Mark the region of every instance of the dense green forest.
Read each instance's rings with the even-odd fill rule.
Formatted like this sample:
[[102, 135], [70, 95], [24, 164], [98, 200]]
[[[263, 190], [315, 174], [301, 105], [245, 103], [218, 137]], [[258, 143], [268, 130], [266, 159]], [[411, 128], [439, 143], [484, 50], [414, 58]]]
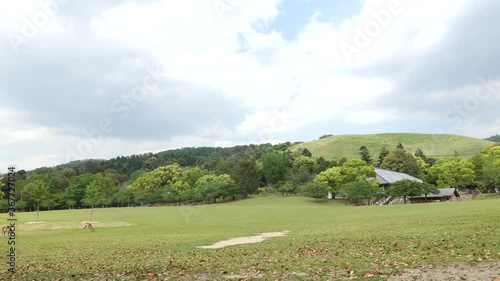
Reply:
[[[269, 144], [237, 146], [228, 148], [212, 147], [185, 148], [138, 155], [122, 156], [107, 160], [93, 160], [75, 161], [53, 167], [43, 167], [30, 171], [18, 170], [16, 189], [17, 208], [21, 211], [46, 210], [69, 208], [128, 206], [156, 204], [191, 204], [208, 203], [245, 198], [250, 195], [280, 192], [283, 196], [298, 193], [315, 198], [323, 198], [327, 192], [359, 202], [363, 199], [374, 200], [382, 196], [410, 196], [414, 193], [428, 194], [442, 187], [472, 188], [491, 191], [500, 185], [500, 142], [486, 146], [481, 152], [466, 159], [455, 156], [438, 159], [426, 156], [425, 151], [418, 149], [413, 153], [408, 152], [402, 143], [376, 151], [371, 151], [365, 146], [359, 147], [358, 156], [329, 161], [312, 154], [307, 148], [297, 148], [298, 143], [287, 143], [273, 145]], [[403, 182], [386, 191], [380, 190], [378, 180], [366, 180], [375, 177], [375, 167], [407, 173], [425, 180], [425, 184]], [[4, 212], [8, 208], [6, 200], [2, 200], [0, 207]], [[5, 190], [5, 182], [0, 182], [0, 186]]]

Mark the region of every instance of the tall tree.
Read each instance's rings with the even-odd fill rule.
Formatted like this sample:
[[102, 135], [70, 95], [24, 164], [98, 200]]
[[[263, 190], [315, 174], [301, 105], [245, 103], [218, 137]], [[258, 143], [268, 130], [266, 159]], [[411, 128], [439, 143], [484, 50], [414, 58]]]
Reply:
[[423, 151], [419, 148], [418, 147], [414, 154], [415, 157], [419, 157], [420, 158], [426, 162], [427, 162], [427, 158]]
[[229, 174], [231, 173], [232, 165], [230, 162], [223, 158], [219, 158], [215, 167], [215, 174], [219, 175], [224, 174]]
[[380, 152], [378, 157], [377, 166], [378, 167], [380, 167], [384, 159], [389, 153], [389, 151], [384, 147], [383, 147]]
[[186, 182], [190, 187], [194, 187], [196, 182], [202, 177], [206, 175], [207, 171], [202, 169], [198, 167], [194, 167], [192, 168], [188, 168], [183, 171], [181, 177], [183, 182]]
[[148, 159], [144, 161], [142, 167], [147, 171], [151, 171], [159, 167], [160, 164], [158, 158], [153, 156]]
[[98, 204], [104, 203], [105, 198], [99, 186], [99, 183], [94, 180], [91, 184], [88, 185], [85, 191], [85, 196], [82, 201], [86, 206], [90, 206], [91, 210], [89, 216], [89, 221], [93, 222], [93, 215], [94, 211], [93, 210], [95, 205], [100, 205]]
[[482, 182], [487, 189], [491, 190], [495, 188], [500, 186], [500, 165], [497, 164], [492, 161], [487, 161], [485, 165], [483, 166], [482, 171]]
[[322, 172], [317, 175], [314, 181], [317, 182], [321, 183], [329, 187], [329, 191], [333, 193], [334, 197], [337, 194], [341, 187], [345, 182], [345, 178], [342, 172], [342, 167], [332, 167]]
[[172, 164], [172, 165], [163, 166], [156, 169], [148, 173], [151, 178], [152, 176], [156, 188], [163, 188], [174, 184], [178, 181], [181, 180], [181, 170], [180, 166], [176, 164]]
[[317, 172], [322, 172], [331, 167], [332, 163], [330, 161], [326, 161], [323, 157], [319, 157], [321, 158], [318, 158], [317, 163], [318, 167]]
[[428, 174], [427, 173], [426, 171], [433, 165], [434, 165], [437, 160], [436, 159], [431, 157], [427, 157], [424, 153], [419, 147], [415, 152], [414, 155], [417, 160], [420, 159], [425, 163], [421, 163], [421, 161], [419, 161], [419, 164], [421, 168], [421, 170], [424, 174]]
[[338, 163], [338, 166], [342, 166], [344, 164], [348, 161], [346, 157], [341, 157], [341, 158]]
[[83, 201], [85, 205], [93, 207], [97, 205], [108, 205], [111, 201], [112, 195], [118, 191], [117, 187], [113, 185], [113, 181], [109, 178], [105, 177], [102, 173], [96, 175], [94, 180], [86, 187], [85, 192], [85, 196], [82, 201]]
[[284, 182], [279, 188], [278, 191], [282, 193], [282, 196], [285, 196], [285, 194], [289, 194], [294, 193], [295, 189], [296, 191], [296, 186], [293, 182], [289, 181], [286, 181], [288, 182]]
[[299, 188], [304, 196], [315, 198], [317, 202], [319, 198], [323, 198], [327, 195], [328, 191], [328, 187], [326, 184], [319, 182], [309, 182]]
[[49, 198], [49, 189], [46, 183], [42, 179], [37, 179], [32, 182], [28, 183], [23, 189], [21, 193], [22, 200], [28, 202], [32, 203], [36, 207], [37, 215], [37, 221], [40, 221], [39, 212], [40, 206], [45, 200]]
[[83, 203], [80, 201], [84, 198], [85, 194], [85, 190], [88, 185], [94, 180], [94, 175], [89, 173], [85, 173], [71, 178], [69, 187], [67, 188], [66, 189], [64, 193], [64, 197], [66, 201], [70, 200], [74, 201], [76, 206], [77, 205], [79, 206]]
[[113, 203], [120, 207], [121, 206], [128, 206], [132, 205], [135, 201], [134, 195], [132, 191], [128, 188], [124, 186], [121, 186], [117, 192], [113, 195]]
[[237, 191], [237, 187], [234, 181], [229, 175], [225, 174], [217, 176], [209, 174], [202, 177], [197, 181], [195, 185], [204, 195], [207, 200], [209, 199], [216, 203], [216, 199], [220, 197], [224, 198], [234, 196]]
[[300, 156], [296, 158], [295, 158], [293, 162], [293, 164], [294, 172], [298, 172], [297, 173], [303, 170], [308, 172], [309, 173], [313, 173], [314, 168], [316, 163], [316, 161], [310, 157], [306, 156]]
[[289, 167], [289, 160], [288, 156], [281, 152], [273, 151], [269, 151], [264, 154], [261, 159], [262, 163], [262, 171], [266, 180], [266, 182], [272, 186], [285, 179], [288, 173]]
[[245, 199], [250, 194], [256, 192], [260, 185], [261, 181], [261, 172], [256, 164], [256, 162], [251, 160], [242, 160], [237, 163], [232, 174], [235, 181], [238, 187], [238, 193], [242, 195]]
[[417, 196], [425, 194], [426, 195], [432, 193], [438, 194], [437, 188], [432, 185], [411, 180], [407, 179], [403, 179], [392, 184], [387, 191], [387, 194], [394, 197], [403, 197], [405, 205], [407, 202], [407, 198], [411, 196]]
[[364, 180], [365, 181], [353, 182], [349, 182], [344, 184], [340, 189], [339, 194], [344, 197], [351, 199], [355, 199], [357, 201], [357, 205], [360, 205], [360, 201], [363, 199], [367, 199], [367, 205], [371, 204], [370, 203], [370, 198], [376, 194], [379, 188], [374, 186], [368, 182]]
[[439, 188], [465, 187], [473, 183], [475, 177], [474, 172], [474, 167], [472, 163], [465, 161], [455, 157], [440, 159], [435, 165], [430, 168], [429, 173], [429, 181], [432, 183], [436, 183]]
[[372, 163], [372, 159], [368, 150], [366, 146], [361, 146], [359, 150], [359, 155], [360, 153], [361, 160], [365, 161], [368, 165], [371, 165]]
[[[329, 189], [334, 195], [339, 192], [340, 188], [345, 184], [351, 182], [359, 182], [366, 181], [370, 178], [374, 178], [376, 175], [375, 170], [373, 166], [367, 166], [363, 160], [355, 160], [353, 159], [348, 161], [340, 167], [336, 167], [330, 168], [325, 171], [320, 173], [316, 176], [315, 181], [322, 183], [331, 188]], [[378, 187], [380, 183], [376, 180], [373, 180], [369, 183]]]
[[161, 192], [168, 187], [172, 187], [176, 182], [182, 180], [181, 173], [181, 169], [179, 165], [175, 164], [170, 164], [172, 165], [163, 166], [156, 169], [150, 172], [144, 174], [138, 177], [129, 187], [133, 192], [140, 192], [153, 193], [157, 191]]
[[302, 151], [302, 155], [308, 157], [312, 157], [312, 153], [306, 148], [305, 147]]
[[51, 199], [49, 195], [49, 197], [41, 203], [43, 207], [48, 209], [49, 211], [55, 207], [58, 206], [56, 199], [52, 198]]
[[499, 186], [500, 186], [500, 143], [499, 143], [488, 146], [482, 150], [481, 154], [470, 157], [467, 161], [474, 165], [475, 179], [476, 183], [479, 187], [488, 189], [490, 191]]
[[474, 167], [475, 182], [477, 186], [477, 184], [484, 183], [484, 178], [483, 169], [486, 164], [487, 160], [487, 157], [483, 154], [476, 154], [467, 159], [467, 162], [470, 162]]
[[416, 159], [410, 153], [406, 153], [406, 151], [402, 149], [396, 149], [388, 154], [384, 159], [380, 167], [383, 169], [406, 173], [413, 176], [417, 177], [419, 174], [419, 165]]
[[5, 184], [1, 181], [1, 177], [0, 179], [0, 188], [2, 191], [4, 196], [3, 197], [4, 199], [8, 199], [9, 198], [8, 191], [9, 189], [5, 187]]
[[485, 140], [487, 140], [500, 143], [500, 136], [499, 134], [495, 134], [497, 135], [494, 135], [484, 139]]
[[483, 149], [481, 153], [484, 155], [495, 158], [497, 161], [500, 160], [500, 142], [493, 144], [488, 146]]

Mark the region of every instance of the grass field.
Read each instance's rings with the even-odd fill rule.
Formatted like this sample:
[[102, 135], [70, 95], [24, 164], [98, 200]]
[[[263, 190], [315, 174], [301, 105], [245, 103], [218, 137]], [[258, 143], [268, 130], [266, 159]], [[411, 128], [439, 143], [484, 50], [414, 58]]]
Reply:
[[[175, 280], [225, 280], [229, 278], [244, 280], [255, 278], [262, 280], [334, 280], [348, 278], [374, 276], [368, 280], [381, 280], [406, 268], [457, 262], [472, 263], [491, 260], [500, 261], [500, 199], [475, 200], [458, 203], [445, 203], [356, 207], [324, 201], [317, 203], [312, 199], [292, 196], [255, 198], [236, 202], [195, 206], [118, 208], [96, 209], [94, 213], [95, 232], [79, 229], [88, 218], [89, 210], [41, 211], [41, 223], [29, 223], [35, 219], [35, 213], [19, 213], [17, 235], [17, 273], [11, 276], [5, 263], [0, 272], [3, 278], [19, 280], [90, 280]], [[287, 236], [273, 238], [257, 244], [240, 245], [217, 249], [200, 249], [196, 246], [207, 245], [233, 237], [245, 236], [274, 231], [290, 231]], [[8, 245], [5, 237], [2, 256], [6, 259]], [[1, 219], [6, 220], [6, 214], [2, 214]]]
[[406, 150], [412, 154], [419, 148], [429, 157], [441, 158], [450, 156], [454, 156], [455, 150], [459, 153], [459, 157], [464, 158], [480, 153], [482, 149], [494, 142], [467, 137], [447, 134], [426, 134], [404, 133], [388, 133], [386, 134], [360, 135], [344, 135], [334, 136], [296, 145], [291, 147], [291, 151], [306, 148], [316, 157], [322, 156], [328, 160], [339, 160], [342, 156], [348, 159], [359, 158], [359, 148], [363, 145], [367, 147], [373, 159], [376, 161], [379, 153], [384, 146], [390, 151], [394, 150], [400, 141]]

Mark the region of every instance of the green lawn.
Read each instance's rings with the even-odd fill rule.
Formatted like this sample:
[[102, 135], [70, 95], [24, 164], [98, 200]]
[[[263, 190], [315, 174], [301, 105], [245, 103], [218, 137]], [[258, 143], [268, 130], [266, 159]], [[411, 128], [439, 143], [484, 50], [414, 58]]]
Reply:
[[[50, 280], [54, 277], [67, 280], [104, 280], [111, 277], [117, 280], [162, 280], [168, 277], [178, 280], [224, 280], [224, 276], [240, 277], [246, 280], [252, 277], [268, 280], [332, 280], [356, 276], [377, 276], [382, 280], [388, 275], [396, 273], [403, 269], [429, 264], [444, 264], [458, 261], [473, 262], [500, 259], [500, 200], [475, 200], [458, 203], [445, 203], [356, 207], [324, 201], [317, 203], [312, 199], [292, 196], [255, 198], [237, 202], [209, 205], [170, 207], [147, 207], [96, 209], [94, 214], [95, 232], [80, 229], [82, 222], [88, 219], [89, 210], [74, 210], [41, 212], [42, 224], [28, 223], [36, 218], [34, 213], [19, 213], [17, 235], [17, 273], [12, 276], [8, 275], [5, 262], [0, 275], [19, 280]], [[261, 243], [235, 246], [219, 249], [200, 249], [195, 247], [210, 244], [233, 237], [289, 230], [288, 236], [272, 238]], [[8, 247], [5, 237], [3, 255], [5, 260]], [[6, 213], [0, 217], [5, 221]]]
[[328, 160], [338, 160], [342, 157], [349, 159], [359, 159], [359, 148], [363, 145], [367, 147], [374, 161], [376, 161], [379, 153], [383, 147], [390, 151], [394, 150], [400, 141], [406, 150], [412, 154], [419, 148], [429, 157], [441, 158], [450, 156], [454, 156], [455, 149], [461, 158], [467, 158], [473, 155], [480, 153], [482, 149], [494, 142], [469, 137], [446, 134], [426, 134], [404, 133], [386, 133], [387, 134], [355, 135], [339, 135], [300, 144], [291, 147], [291, 151], [306, 148], [312, 153], [314, 157], [323, 157]]

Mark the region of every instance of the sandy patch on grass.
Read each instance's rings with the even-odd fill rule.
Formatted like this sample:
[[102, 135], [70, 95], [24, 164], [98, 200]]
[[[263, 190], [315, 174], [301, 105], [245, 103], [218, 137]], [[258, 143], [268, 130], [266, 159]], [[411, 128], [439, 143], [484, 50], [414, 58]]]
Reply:
[[[82, 229], [85, 222], [78, 223], [72, 222], [49, 223], [43, 222], [29, 222], [19, 225], [18, 229], [22, 231], [50, 230], [53, 229]], [[125, 222], [120, 221], [110, 222], [101, 222], [95, 221], [91, 223], [95, 229], [101, 228], [116, 227], [132, 226], [132, 224]]]
[[473, 281], [486, 280], [484, 281], [500, 280], [500, 261], [493, 261], [491, 262], [482, 262], [474, 264], [461, 263], [453, 264], [446, 266], [441, 266], [433, 268], [429, 268], [411, 269], [398, 276], [393, 276], [389, 277], [388, 281], [428, 281], [435, 280], [458, 281], [468, 280]]
[[289, 232], [290, 231], [285, 231], [281, 232], [275, 232], [261, 233], [258, 235], [232, 238], [227, 240], [221, 241], [209, 246], [198, 246], [198, 248], [211, 249], [216, 249], [225, 247], [229, 246], [246, 244], [259, 243], [269, 238], [286, 236]]

